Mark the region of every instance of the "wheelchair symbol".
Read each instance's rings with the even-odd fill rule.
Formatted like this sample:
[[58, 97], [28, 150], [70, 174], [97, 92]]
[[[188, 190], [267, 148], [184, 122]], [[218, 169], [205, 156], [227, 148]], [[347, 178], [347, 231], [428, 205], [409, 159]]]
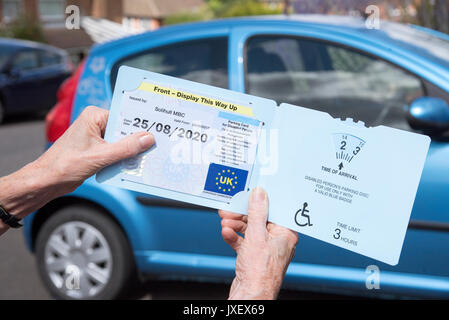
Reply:
[[[307, 226], [311, 226], [314, 224], [311, 224], [310, 216], [307, 214], [305, 213], [309, 213], [309, 210], [307, 210], [308, 204], [307, 202], [304, 202], [302, 209], [300, 209], [296, 212], [295, 217], [295, 223], [299, 226], [303, 227]], [[298, 220], [298, 218], [300, 218], [305, 221], [306, 220], [301, 218], [306, 218], [307, 220], [308, 221], [304, 223], [300, 223]], [[300, 214], [300, 217], [297, 216]]]

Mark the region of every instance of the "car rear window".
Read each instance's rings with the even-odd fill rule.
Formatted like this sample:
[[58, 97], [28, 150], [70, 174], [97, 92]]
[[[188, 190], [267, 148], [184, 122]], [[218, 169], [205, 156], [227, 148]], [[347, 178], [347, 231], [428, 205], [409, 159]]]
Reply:
[[58, 54], [53, 52], [47, 51], [41, 51], [40, 54], [41, 61], [41, 65], [44, 67], [56, 65], [60, 64], [62, 59], [61, 55]]
[[40, 68], [38, 55], [36, 50], [26, 50], [28, 51], [23, 51], [17, 54], [14, 59], [12, 63], [12, 68], [17, 70], [26, 71], [35, 69]]
[[228, 88], [228, 45], [226, 36], [218, 38], [212, 38], [190, 41], [180, 42], [164, 46], [158, 47], [126, 57], [114, 65], [111, 74], [111, 85], [113, 89], [119, 67], [124, 65], [194, 81], [219, 87]]

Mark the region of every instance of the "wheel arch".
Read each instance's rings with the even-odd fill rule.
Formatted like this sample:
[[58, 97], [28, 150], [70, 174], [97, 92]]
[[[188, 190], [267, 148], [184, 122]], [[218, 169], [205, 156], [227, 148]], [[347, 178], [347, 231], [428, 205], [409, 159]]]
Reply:
[[3, 106], [5, 113], [7, 108], [6, 94], [2, 91], [4, 90], [0, 89], [0, 105], [2, 105], [2, 108]]
[[125, 229], [118, 219], [109, 210], [97, 203], [87, 199], [75, 196], [65, 196], [53, 200], [37, 211], [31, 225], [31, 229], [30, 233], [31, 237], [31, 249], [34, 253], [35, 250], [37, 237], [40, 230], [46, 221], [58, 211], [64, 208], [74, 205], [82, 206], [86, 206], [96, 210], [100, 213], [107, 217], [111, 219], [117, 224], [124, 234], [129, 244], [130, 248], [133, 248], [127, 235], [128, 235]]

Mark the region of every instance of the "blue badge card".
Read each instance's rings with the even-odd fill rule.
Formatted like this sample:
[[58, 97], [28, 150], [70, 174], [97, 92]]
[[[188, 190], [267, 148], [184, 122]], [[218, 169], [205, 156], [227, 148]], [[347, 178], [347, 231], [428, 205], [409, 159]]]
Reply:
[[261, 185], [268, 193], [270, 204], [269, 220], [312, 237], [393, 265], [398, 263], [414, 200], [430, 142], [429, 137], [382, 126], [368, 128], [361, 122], [335, 119], [326, 113], [287, 104], [278, 105], [271, 100], [128, 67], [121, 67], [118, 74], [105, 136], [105, 141], [114, 142], [134, 132], [145, 131], [153, 133], [156, 143], [149, 151], [106, 168], [97, 174], [98, 182], [193, 204], [245, 214], [250, 190]]

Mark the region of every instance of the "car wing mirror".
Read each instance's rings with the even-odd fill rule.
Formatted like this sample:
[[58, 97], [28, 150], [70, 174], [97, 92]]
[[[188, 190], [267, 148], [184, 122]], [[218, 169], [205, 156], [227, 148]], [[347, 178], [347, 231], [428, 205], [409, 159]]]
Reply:
[[407, 108], [407, 119], [409, 124], [412, 129], [423, 131], [430, 134], [435, 134], [442, 133], [449, 130], [449, 106], [447, 102], [441, 98], [431, 97], [421, 97], [414, 100]]

